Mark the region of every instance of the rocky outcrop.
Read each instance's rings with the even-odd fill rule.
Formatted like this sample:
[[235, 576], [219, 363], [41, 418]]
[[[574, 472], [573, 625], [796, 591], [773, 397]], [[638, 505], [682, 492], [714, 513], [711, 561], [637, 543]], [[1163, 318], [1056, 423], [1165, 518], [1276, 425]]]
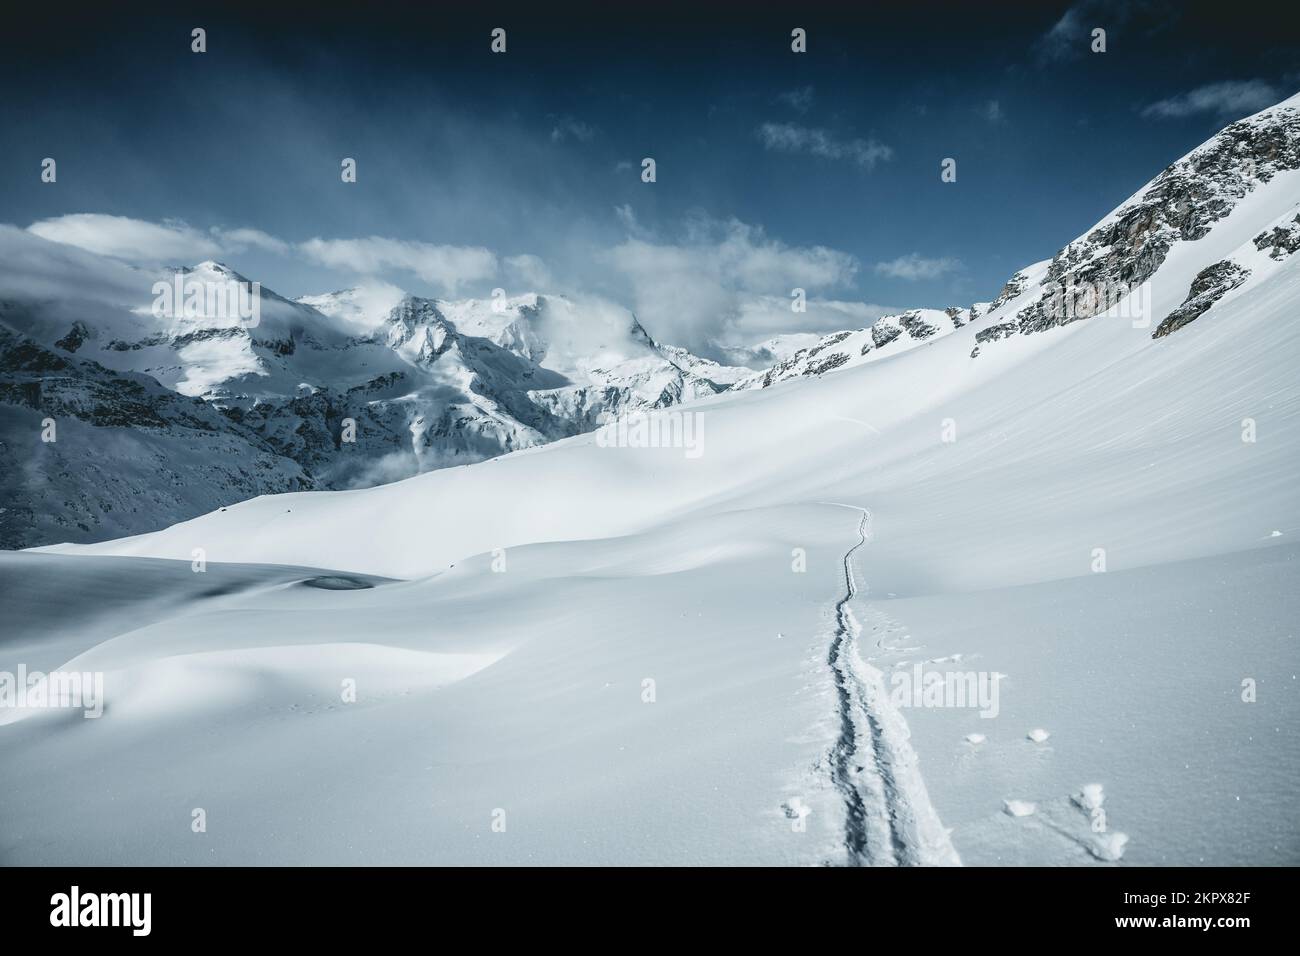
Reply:
[[1253, 243], [1257, 250], [1266, 252], [1272, 260], [1281, 261], [1300, 249], [1300, 214], [1290, 222], [1265, 231], [1254, 238]]
[[1152, 338], [1162, 338], [1194, 321], [1229, 292], [1244, 283], [1250, 276], [1250, 270], [1230, 260], [1224, 260], [1206, 268], [1197, 275], [1183, 304], [1163, 320], [1152, 334]]

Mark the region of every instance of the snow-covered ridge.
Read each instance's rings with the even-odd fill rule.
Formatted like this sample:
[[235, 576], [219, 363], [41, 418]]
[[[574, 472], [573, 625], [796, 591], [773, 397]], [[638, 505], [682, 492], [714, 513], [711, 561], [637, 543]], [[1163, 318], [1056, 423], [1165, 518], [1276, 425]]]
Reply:
[[[1068, 244], [1054, 256], [1034, 285], [1021, 284], [1032, 295], [1015, 297], [1014, 308], [996, 307], [976, 334], [974, 356], [982, 344], [1018, 334], [1031, 334], [1117, 310], [1150, 323], [1160, 337], [1187, 323], [1173, 318], [1169, 303], [1193, 295], [1186, 274], [1188, 263], [1199, 259], [1198, 276], [1223, 260], [1213, 254], [1216, 248], [1229, 254], [1244, 242], [1233, 229], [1279, 228], [1300, 200], [1296, 171], [1300, 169], [1300, 99], [1300, 94], [1231, 125], [1166, 168], [1081, 237]], [[1277, 240], [1275, 262], [1291, 251], [1284, 235]], [[1149, 297], [1159, 315], [1139, 315]], [[1198, 315], [1228, 289], [1222, 288]]]
[[968, 308], [918, 309], [880, 318], [868, 328], [855, 331], [839, 331], [823, 337], [810, 347], [801, 348], [791, 356], [767, 369], [742, 378], [733, 387], [738, 390], [767, 387], [780, 382], [803, 376], [815, 376], [901, 353], [926, 342], [939, 338], [965, 326], [973, 316], [979, 316], [981, 305]]
[[[865, 328], [821, 336], [781, 335], [749, 351], [777, 359], [764, 370], [722, 365], [654, 340], [628, 310], [607, 302], [534, 293], [502, 299], [437, 300], [411, 296], [393, 287], [353, 289], [291, 301], [262, 288], [256, 325], [207, 314], [182, 320], [153, 315], [146, 292], [156, 277], [140, 275], [140, 300], [130, 304], [84, 301], [81, 276], [69, 272], [61, 298], [0, 300], [0, 326], [34, 346], [120, 373], [142, 374], [221, 413], [206, 425], [240, 447], [250, 438], [282, 460], [273, 471], [307, 487], [342, 489], [373, 485], [452, 465], [471, 463], [591, 431], [609, 418], [848, 370], [955, 340], [973, 360], [1002, 340], [1056, 329], [1142, 302], [1145, 333], [1163, 340], [1276, 274], [1300, 246], [1300, 100], [1300, 95], [1230, 126], [1171, 165], [1053, 258], [1020, 269], [990, 302], [943, 309], [915, 309], [884, 317]], [[101, 477], [72, 463], [55, 483], [38, 471], [14, 472], [7, 480], [31, 508], [8, 512], [6, 544], [36, 544], [57, 537], [81, 541], [153, 528], [194, 516], [186, 501], [132, 517], [100, 496]], [[204, 282], [249, 282], [221, 263], [203, 262], [181, 273]], [[269, 486], [241, 479], [213, 490], [231, 502], [243, 493], [284, 488], [279, 476]], [[9, 396], [32, 386], [16, 366], [0, 370]], [[163, 436], [174, 426], [145, 417], [133, 427]], [[31, 403], [13, 399], [11, 418], [36, 414]], [[17, 443], [32, 432], [26, 421], [7, 426]], [[41, 532], [19, 527], [38, 512], [47, 516]], [[1084, 290], [1062, 310], [1061, 290]], [[123, 429], [102, 416], [89, 427]], [[73, 364], [62, 375], [79, 378], [82, 366]]]
[[[256, 441], [260, 453], [282, 458], [279, 469], [307, 488], [361, 488], [442, 467], [478, 461], [590, 430], [609, 417], [714, 395], [749, 374], [656, 342], [628, 311], [607, 302], [534, 294], [503, 299], [448, 301], [416, 297], [390, 287], [351, 290], [292, 301], [261, 287], [258, 314], [250, 320], [225, 310], [159, 311], [151, 297], [156, 277], [141, 274], [137, 304], [78, 303], [79, 277], [67, 276], [67, 293], [55, 300], [0, 302], [0, 326], [32, 347], [77, 360], [63, 375], [74, 377], [87, 362], [107, 370], [149, 377], [187, 399], [204, 403], [213, 413], [205, 428], [228, 432], [231, 442]], [[33, 506], [7, 512], [4, 544], [23, 547], [56, 539], [89, 540], [161, 527], [196, 514], [183, 502], [146, 512], [116, 511], [100, 492], [101, 480], [85, 469], [70, 467], [56, 483], [31, 471], [13, 474], [14, 494]], [[164, 275], [162, 283], [251, 287], [250, 280], [221, 263], [205, 262]], [[253, 494], [295, 486], [246, 482], [215, 484], [203, 503], [232, 503]], [[101, 415], [92, 427], [138, 428], [165, 436], [174, 426], [152, 415], [112, 425]], [[20, 367], [0, 368], [11, 394], [25, 387]], [[31, 433], [26, 425], [15, 425], [14, 442]]]
[[1300, 98], [1300, 94], [1231, 125], [1169, 166], [1085, 233], [1047, 260], [1025, 267], [1010, 278], [992, 302], [943, 309], [918, 309], [882, 318], [866, 329], [835, 332], [735, 384], [736, 389], [762, 388], [803, 376], [815, 376], [889, 357], [970, 325], [974, 359], [985, 344], [1015, 335], [1035, 333], [1123, 308], [1159, 307], [1160, 315], [1137, 315], [1161, 338], [1207, 311], [1222, 296], [1271, 268], [1266, 262], [1251, 268], [1222, 259], [1202, 263], [1189, 284], [1181, 269], [1170, 270], [1167, 282], [1178, 285], [1177, 295], [1167, 289], [1151, 303], [1148, 288], [1176, 245], [1197, 243], [1261, 189], [1282, 178], [1282, 188], [1272, 190], [1269, 201], [1248, 213], [1257, 223], [1261, 214], [1272, 221], [1248, 243], [1241, 243], [1239, 258], [1253, 258], [1248, 245], [1269, 250], [1268, 257], [1276, 264], [1300, 247], [1300, 219], [1294, 218], [1300, 191], [1289, 182], [1300, 165]]

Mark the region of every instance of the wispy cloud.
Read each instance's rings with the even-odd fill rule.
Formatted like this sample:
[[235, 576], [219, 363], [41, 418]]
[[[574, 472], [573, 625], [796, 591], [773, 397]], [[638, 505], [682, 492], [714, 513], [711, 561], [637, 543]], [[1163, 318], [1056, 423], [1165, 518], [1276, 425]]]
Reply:
[[46, 239], [31, 230], [0, 223], [0, 286], [8, 298], [79, 302], [105, 302], [130, 308], [147, 302], [146, 293], [153, 280], [153, 276], [143, 279], [141, 270], [116, 258], [94, 253], [70, 243]]
[[982, 104], [978, 109], [978, 113], [989, 122], [993, 124], [1001, 123], [1005, 118], [1002, 108], [999, 101], [995, 99], [991, 99]]
[[912, 253], [892, 260], [875, 263], [874, 272], [889, 278], [912, 281], [936, 278], [959, 269], [961, 264], [959, 260], [947, 257], [937, 258], [926, 258], [917, 253]]
[[725, 346], [753, 346], [772, 336], [797, 332], [825, 333], [845, 329], [865, 328], [884, 315], [897, 314], [902, 309], [879, 304], [812, 297], [806, 300], [804, 313], [793, 313], [789, 296], [756, 295], [743, 298], [734, 317], [730, 319], [718, 333], [718, 341]]
[[1039, 38], [1034, 51], [1036, 60], [1041, 64], [1063, 61], [1080, 56], [1084, 52], [1083, 37], [1085, 32], [1084, 11], [1093, 5], [1084, 3], [1070, 8], [1054, 24], [1048, 31]]
[[892, 148], [873, 139], [859, 139], [841, 140], [827, 130], [801, 126], [789, 123], [769, 123], [761, 124], [757, 132], [766, 149], [790, 153], [805, 153], [833, 160], [847, 160], [866, 170], [872, 170], [879, 162], [890, 160], [894, 154]]
[[28, 231], [42, 238], [130, 262], [147, 263], [174, 262], [191, 262], [219, 255], [224, 248], [216, 236], [194, 229], [182, 221], [172, 220], [156, 223], [128, 217], [91, 213], [78, 213], [38, 221], [28, 226]]
[[503, 264], [512, 282], [535, 291], [546, 291], [553, 285], [554, 279], [547, 265], [540, 257], [530, 254], [522, 254], [505, 258]]
[[587, 123], [569, 116], [559, 116], [554, 122], [550, 136], [552, 142], [561, 142], [567, 139], [573, 139], [583, 143], [589, 142], [595, 137], [595, 128]]
[[[445, 245], [375, 236], [340, 239], [314, 238], [295, 244], [250, 227], [201, 231], [175, 219], [158, 222], [94, 213], [79, 213], [38, 221], [28, 226], [28, 232], [51, 241], [139, 265], [183, 265], [253, 249], [296, 258], [342, 272], [365, 276], [375, 276], [404, 271], [453, 294], [460, 286], [496, 277], [500, 265], [494, 252], [479, 246]], [[526, 254], [511, 257], [506, 264], [514, 277], [545, 278], [548, 274], [541, 259]]]
[[292, 250], [292, 245], [261, 230], [244, 227], [225, 231], [213, 229], [212, 233], [220, 237], [222, 244], [229, 250], [238, 250], [249, 247], [258, 248], [280, 255], [288, 255]]
[[1219, 118], [1238, 117], [1256, 112], [1278, 102], [1283, 96], [1274, 86], [1260, 79], [1228, 81], [1204, 85], [1178, 95], [1152, 103], [1142, 110], [1141, 116], [1162, 119], [1177, 119], [1199, 114], [1211, 114]]
[[364, 275], [380, 275], [390, 271], [408, 272], [452, 294], [459, 286], [495, 277], [498, 270], [498, 260], [494, 253], [483, 247], [444, 245], [372, 236], [364, 238], [338, 239], [312, 238], [297, 247], [306, 258], [329, 268]]
[[1110, 37], [1121, 35], [1131, 41], [1144, 41], [1165, 31], [1183, 15], [1183, 5], [1169, 0], [1078, 0], [1033, 44], [1032, 55], [1039, 66], [1044, 67], [1093, 55], [1094, 30], [1104, 29]]
[[814, 101], [815, 95], [814, 87], [810, 85], [781, 93], [776, 98], [778, 102], [791, 108], [802, 114], [807, 113]]
[[641, 226], [634, 210], [630, 204], [625, 203], [615, 207], [615, 213], [620, 225], [630, 238], [647, 239], [651, 238], [650, 232]]
[[678, 344], [705, 348], [726, 333], [741, 341], [753, 341], [752, 332], [770, 333], [770, 326], [763, 317], [772, 315], [773, 308], [757, 308], [754, 303], [782, 301], [783, 331], [797, 328], [804, 317], [790, 309], [792, 288], [804, 288], [807, 294], [851, 285], [859, 265], [852, 255], [823, 246], [792, 246], [766, 235], [761, 228], [738, 221], [698, 218], [687, 224], [684, 234], [669, 241], [656, 239], [642, 230], [608, 251], [601, 259], [628, 285], [636, 313], [659, 338]]

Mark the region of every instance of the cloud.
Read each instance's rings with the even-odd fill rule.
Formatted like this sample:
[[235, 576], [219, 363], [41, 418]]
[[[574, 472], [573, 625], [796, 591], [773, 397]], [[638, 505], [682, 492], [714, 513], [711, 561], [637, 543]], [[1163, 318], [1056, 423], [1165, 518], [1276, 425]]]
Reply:
[[791, 246], [767, 236], [761, 228], [733, 220], [722, 221], [698, 217], [687, 223], [683, 235], [675, 241], [657, 241], [644, 231], [609, 249], [600, 259], [627, 283], [636, 314], [658, 339], [707, 351], [714, 340], [725, 333], [746, 336], [761, 323], [753, 304], [764, 296], [779, 298], [784, 302], [780, 332], [798, 327], [803, 317], [789, 310], [791, 289], [798, 287], [809, 292], [850, 286], [859, 266], [854, 256], [823, 246]]
[[78, 213], [38, 221], [28, 226], [28, 231], [47, 240], [73, 246], [102, 255], [137, 263], [190, 262], [211, 258], [221, 253], [222, 247], [215, 237], [194, 229], [177, 219], [156, 223], [127, 217], [90, 213]]
[[751, 346], [779, 334], [802, 332], [823, 334], [839, 330], [866, 328], [882, 316], [902, 312], [899, 308], [869, 303], [817, 298], [807, 298], [804, 313], [794, 313], [790, 296], [761, 295], [745, 297], [739, 302], [737, 313], [726, 322], [716, 335], [716, 340], [724, 347]]
[[1084, 50], [1082, 38], [1084, 34], [1084, 9], [1089, 5], [1081, 4], [1067, 10], [1063, 16], [1038, 40], [1035, 50], [1036, 58], [1040, 64], [1067, 60], [1081, 55]]
[[876, 263], [874, 269], [878, 274], [891, 278], [912, 281], [937, 278], [960, 268], [960, 261], [952, 258], [925, 258], [915, 252], [892, 260]]
[[1081, 0], [1069, 8], [1035, 44], [1033, 50], [1035, 60], [1040, 67], [1076, 59], [1091, 53], [1092, 31], [1098, 28], [1109, 30], [1145, 21], [1150, 25], [1167, 21], [1177, 15], [1160, 3], [1150, 3], [1145, 0]]
[[1270, 84], [1260, 79], [1242, 81], [1227, 81], [1205, 85], [1175, 96], [1152, 103], [1141, 111], [1143, 117], [1163, 119], [1177, 119], [1199, 114], [1211, 114], [1218, 118], [1238, 117], [1254, 113], [1278, 102], [1282, 97], [1278, 90]]
[[778, 102], [790, 107], [801, 114], [806, 114], [811, 107], [814, 100], [814, 88], [812, 85], [780, 93], [776, 98]]
[[[461, 287], [491, 281], [518, 291], [547, 291], [600, 297], [629, 305], [656, 338], [720, 358], [718, 342], [751, 344], [773, 334], [795, 331], [821, 332], [867, 324], [887, 309], [848, 301], [835, 291], [852, 288], [861, 267], [855, 256], [824, 245], [791, 245], [771, 236], [757, 225], [695, 214], [666, 236], [642, 223], [631, 204], [613, 207], [623, 240], [596, 246], [579, 239], [566, 254], [580, 257], [584, 267], [575, 274], [561, 273], [558, 282], [549, 262], [527, 252], [500, 257], [487, 247], [436, 244], [378, 236], [287, 241], [251, 227], [196, 229], [180, 222], [156, 223], [88, 213], [41, 221], [24, 230], [11, 227], [0, 249], [0, 287], [38, 297], [51, 289], [65, 298], [70, 273], [96, 277], [76, 284], [94, 287], [96, 300], [111, 298], [132, 309], [148, 299], [156, 265], [191, 263], [237, 249], [257, 249], [309, 263], [352, 278], [350, 285], [374, 286], [374, 297], [353, 294], [358, 303], [400, 297], [400, 274], [410, 274], [432, 285], [440, 295], [466, 294]], [[796, 314], [789, 306], [794, 288], [805, 289], [807, 310]]]
[[998, 100], [989, 100], [978, 109], [979, 114], [989, 122], [993, 124], [998, 124], [1004, 120], [1004, 114]]
[[1159, 35], [1182, 15], [1181, 5], [1163, 0], [1078, 0], [1033, 44], [1032, 53], [1038, 66], [1043, 67], [1092, 55], [1093, 30], [1105, 29], [1109, 38], [1119, 33], [1132, 40]]
[[833, 160], [847, 160], [866, 170], [873, 169], [878, 162], [892, 159], [893, 153], [892, 148], [873, 139], [839, 140], [829, 131], [786, 123], [769, 123], [761, 124], [757, 132], [767, 150], [794, 153], [806, 153]]
[[[339, 239], [314, 238], [302, 243], [291, 243], [254, 228], [198, 230], [176, 219], [158, 223], [118, 216], [84, 213], [37, 221], [27, 231], [41, 238], [139, 265], [188, 264], [254, 248], [284, 256], [293, 256], [333, 270], [374, 277], [392, 271], [410, 273], [440, 288], [444, 293], [454, 293], [460, 286], [493, 278], [500, 272], [497, 256], [484, 247], [444, 245], [374, 236], [363, 238]], [[549, 283], [550, 275], [541, 259], [524, 253], [505, 260], [514, 278], [531, 286]]]
[[42, 238], [128, 262], [147, 265], [170, 264], [188, 264], [256, 247], [283, 256], [293, 251], [290, 244], [255, 228], [242, 227], [233, 229], [213, 227], [204, 233], [179, 220], [165, 220], [159, 223], [127, 217], [93, 213], [78, 213], [38, 221], [28, 226], [28, 231]]
[[298, 250], [309, 260], [329, 268], [366, 275], [377, 275], [391, 270], [408, 272], [453, 294], [460, 285], [492, 278], [498, 273], [497, 256], [486, 248], [435, 244], [372, 236], [365, 238], [343, 239], [313, 238], [299, 245]]
[[83, 300], [135, 307], [148, 301], [155, 277], [115, 259], [95, 254], [71, 244], [43, 238], [29, 229], [25, 230], [11, 225], [0, 225], [0, 288], [6, 298], [41, 300]]
[[583, 143], [591, 142], [595, 134], [595, 128], [582, 121], [569, 116], [559, 116], [555, 121], [550, 136], [552, 142], [562, 142], [569, 137]]
[[650, 233], [641, 226], [631, 205], [625, 203], [615, 207], [615, 214], [626, 233], [630, 236], [636, 238], [648, 238]]
[[280, 255], [287, 255], [293, 250], [290, 244], [255, 228], [239, 228], [231, 230], [221, 230], [214, 227], [211, 234], [219, 238], [224, 248], [230, 251], [238, 251], [250, 247], [259, 248]]
[[546, 264], [540, 257], [530, 254], [522, 254], [505, 258], [504, 264], [506, 271], [512, 282], [525, 286], [531, 291], [545, 291], [553, 285], [554, 280]]

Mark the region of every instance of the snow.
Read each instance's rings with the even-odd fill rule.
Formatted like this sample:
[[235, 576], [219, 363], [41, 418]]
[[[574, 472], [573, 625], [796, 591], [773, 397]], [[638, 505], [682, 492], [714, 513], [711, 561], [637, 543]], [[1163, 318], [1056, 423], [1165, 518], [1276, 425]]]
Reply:
[[[719, 395], [655, 414], [699, 415], [703, 450], [603, 446], [590, 434], [365, 490], [262, 496], [144, 536], [0, 555], [5, 630], [0, 665], [104, 671], [108, 704], [103, 719], [42, 710], [0, 726], [7, 795], [0, 805], [0, 858], [12, 863], [897, 864], [1049, 865], [1298, 864], [1300, 834], [1292, 799], [1300, 768], [1296, 647], [1300, 434], [1299, 255], [1265, 268], [1194, 322], [1161, 340], [1113, 314], [999, 342], [972, 360], [975, 331], [1029, 302], [1047, 264], [1029, 268], [1027, 290], [992, 314], [925, 343], [827, 374]], [[1155, 321], [1180, 304], [1199, 270], [1230, 255], [1300, 199], [1300, 176], [1279, 173], [1198, 241], [1177, 243], [1150, 283]], [[990, 719], [971, 707], [895, 706], [881, 689], [919, 659], [932, 669], [1000, 675], [1000, 710]], [[190, 830], [194, 807], [207, 812], [207, 832]], [[1258, 424], [1258, 440], [1242, 441], [1245, 418]], [[193, 549], [203, 548], [208, 569], [192, 571]]]

